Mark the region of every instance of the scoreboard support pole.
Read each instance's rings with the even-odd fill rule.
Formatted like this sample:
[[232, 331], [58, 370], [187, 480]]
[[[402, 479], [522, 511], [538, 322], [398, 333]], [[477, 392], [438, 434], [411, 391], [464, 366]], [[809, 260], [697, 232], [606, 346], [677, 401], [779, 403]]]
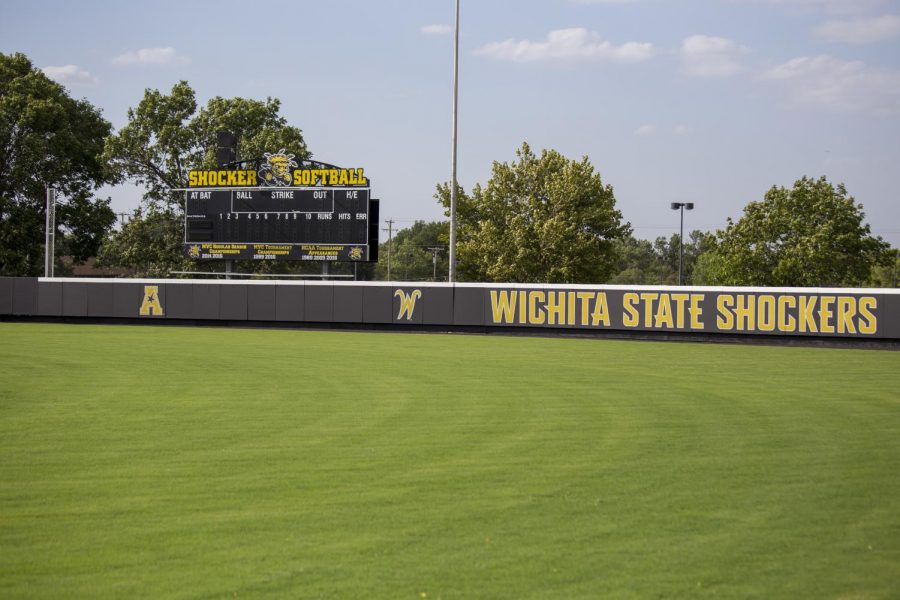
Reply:
[[228, 258], [225, 262], [225, 276], [226, 280], [231, 280], [231, 274], [233, 271], [234, 260]]

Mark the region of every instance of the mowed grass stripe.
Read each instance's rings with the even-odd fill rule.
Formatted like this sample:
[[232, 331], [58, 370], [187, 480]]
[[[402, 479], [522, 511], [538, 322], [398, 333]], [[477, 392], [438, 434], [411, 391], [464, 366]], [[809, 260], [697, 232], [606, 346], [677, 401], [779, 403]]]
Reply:
[[149, 327], [112, 327], [0, 323], [0, 597], [303, 597], [316, 598], [781, 597], [894, 598], [900, 567], [900, 353], [877, 351], [532, 338]]

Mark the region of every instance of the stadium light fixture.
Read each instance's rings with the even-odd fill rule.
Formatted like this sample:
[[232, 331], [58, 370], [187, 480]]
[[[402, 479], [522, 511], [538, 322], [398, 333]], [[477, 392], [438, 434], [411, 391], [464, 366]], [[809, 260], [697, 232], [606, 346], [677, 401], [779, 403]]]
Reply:
[[680, 227], [679, 250], [679, 273], [678, 284], [679, 286], [683, 285], [683, 253], [684, 243], [683, 234], [684, 214], [684, 210], [693, 210], [695, 204], [691, 202], [671, 202], [671, 210], [680, 210]]

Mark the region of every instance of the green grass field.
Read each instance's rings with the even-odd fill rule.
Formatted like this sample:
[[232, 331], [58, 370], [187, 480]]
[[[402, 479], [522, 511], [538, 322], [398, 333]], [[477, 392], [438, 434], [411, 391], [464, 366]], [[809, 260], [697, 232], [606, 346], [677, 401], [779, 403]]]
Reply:
[[301, 598], [626, 598], [691, 597], [875, 599], [900, 595], [900, 352], [882, 351], [478, 336], [0, 323], [0, 598], [266, 597]]

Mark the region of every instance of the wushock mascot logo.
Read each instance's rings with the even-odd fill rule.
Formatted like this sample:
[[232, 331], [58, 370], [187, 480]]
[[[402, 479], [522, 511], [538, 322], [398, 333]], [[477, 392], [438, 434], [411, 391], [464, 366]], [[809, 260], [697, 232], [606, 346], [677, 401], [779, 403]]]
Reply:
[[411, 320], [415, 309], [416, 302], [422, 295], [421, 290], [417, 289], [414, 290], [407, 295], [403, 290], [397, 289], [393, 295], [400, 298], [400, 309], [396, 320], [401, 320], [405, 317], [407, 321]]
[[265, 153], [264, 157], [267, 161], [258, 172], [259, 180], [263, 186], [277, 186], [282, 187], [291, 185], [293, 180], [292, 173], [292, 168], [298, 167], [298, 163], [294, 160], [295, 154], [285, 154], [285, 150], [283, 149], [276, 153]]
[[144, 297], [139, 310], [139, 316], [164, 316], [163, 309], [159, 299], [158, 286], [154, 285], [144, 285]]

